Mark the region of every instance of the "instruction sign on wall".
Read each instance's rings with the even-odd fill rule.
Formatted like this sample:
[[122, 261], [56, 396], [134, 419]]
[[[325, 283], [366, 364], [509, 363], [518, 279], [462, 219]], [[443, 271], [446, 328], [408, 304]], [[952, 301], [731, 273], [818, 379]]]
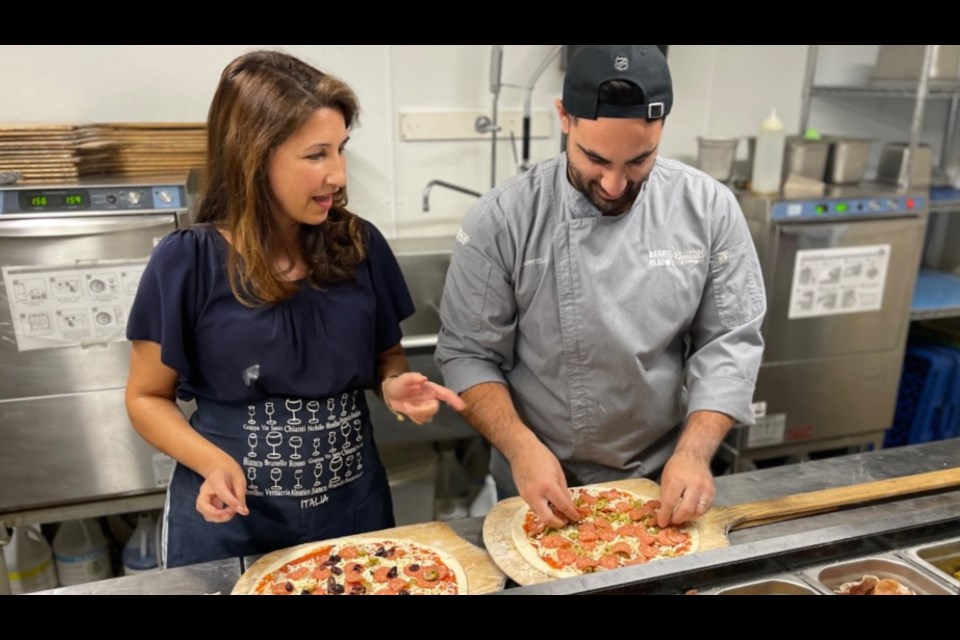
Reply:
[[889, 244], [829, 249], [803, 250], [797, 252], [794, 268], [788, 315], [791, 319], [875, 311], [881, 309], [891, 248]]
[[95, 265], [69, 266], [33, 266], [27, 267], [3, 266], [3, 277], [16, 341], [19, 351], [77, 346], [85, 346], [125, 340], [126, 323], [142, 273], [147, 261], [139, 260], [101, 261]]

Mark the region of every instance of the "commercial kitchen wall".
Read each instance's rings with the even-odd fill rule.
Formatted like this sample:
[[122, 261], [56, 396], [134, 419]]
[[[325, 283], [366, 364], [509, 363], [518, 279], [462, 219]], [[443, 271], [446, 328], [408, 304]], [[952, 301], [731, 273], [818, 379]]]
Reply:
[[[481, 192], [490, 186], [490, 140], [402, 141], [399, 132], [400, 114], [410, 112], [490, 110], [489, 45], [37, 45], [0, 45], [0, 85], [6, 88], [0, 104], [0, 124], [50, 122], [203, 122], [220, 71], [232, 57], [257, 48], [282, 49], [345, 79], [358, 93], [362, 108], [361, 125], [352, 133], [348, 165], [352, 209], [376, 223], [388, 236], [452, 235], [472, 197], [435, 188], [429, 213], [421, 212], [421, 192], [430, 179], [443, 179]], [[750, 136], [774, 106], [789, 129], [798, 129], [807, 45], [670, 45], [668, 57], [675, 83], [675, 103], [662, 143], [662, 153], [694, 163], [698, 136]], [[878, 119], [891, 138], [905, 138], [911, 104], [839, 105], [816, 101], [810, 122], [825, 132], [874, 136]], [[839, 83], [864, 81], [876, 56], [876, 45], [835, 45], [823, 47], [818, 80]], [[502, 82], [521, 86], [554, 45], [505, 45]], [[534, 112], [551, 112], [563, 85], [559, 61], [554, 59], [536, 84], [532, 104]], [[559, 123], [551, 114], [551, 136], [532, 140], [531, 160], [551, 158], [560, 148]], [[498, 143], [497, 182], [517, 172], [507, 130], [502, 132]], [[505, 85], [498, 102], [500, 112], [522, 110], [523, 90]]]

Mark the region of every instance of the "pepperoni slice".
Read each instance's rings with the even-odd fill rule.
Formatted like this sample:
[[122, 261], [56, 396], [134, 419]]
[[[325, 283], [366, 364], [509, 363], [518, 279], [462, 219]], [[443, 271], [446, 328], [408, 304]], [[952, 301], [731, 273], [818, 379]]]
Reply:
[[394, 590], [399, 591], [407, 587], [408, 583], [407, 579], [399, 578], [394, 578], [389, 580], [388, 587]]
[[392, 567], [386, 566], [381, 566], [374, 571], [373, 578], [375, 582], [381, 583], [385, 583], [390, 580], [389, 573]]
[[541, 545], [546, 548], [563, 548], [571, 546], [572, 543], [561, 535], [553, 534], [543, 537], [540, 541]]
[[339, 552], [340, 557], [347, 560], [356, 558], [360, 554], [359, 550], [356, 546], [350, 545], [342, 548]]
[[583, 556], [577, 558], [576, 563], [576, 567], [581, 570], [596, 568], [598, 565], [597, 561], [589, 557]]
[[640, 521], [650, 514], [642, 508], [638, 508], [629, 510], [628, 515], [632, 521]]
[[310, 571], [309, 567], [305, 565], [300, 566], [295, 568], [286, 575], [287, 579], [292, 580], [298, 580], [303, 578], [307, 576]]
[[619, 567], [619, 560], [616, 556], [611, 554], [608, 554], [601, 557], [599, 561], [599, 565], [603, 568], [608, 569], [613, 569]]
[[624, 556], [629, 557], [633, 555], [633, 551], [630, 545], [625, 542], [617, 542], [611, 546], [611, 552], [615, 554], [619, 554]]
[[571, 549], [567, 548], [558, 549], [557, 558], [560, 563], [565, 566], [572, 564], [577, 560], [578, 556], [576, 552]]

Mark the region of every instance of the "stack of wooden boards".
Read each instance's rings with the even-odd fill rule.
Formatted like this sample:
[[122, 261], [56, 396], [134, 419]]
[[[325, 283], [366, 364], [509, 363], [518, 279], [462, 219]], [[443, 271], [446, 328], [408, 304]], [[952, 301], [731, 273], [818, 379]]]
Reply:
[[204, 166], [206, 154], [206, 131], [204, 123], [102, 123], [98, 124], [46, 124], [0, 125], [0, 171], [22, 171], [21, 183], [48, 183], [73, 182], [83, 177], [105, 174], [130, 177], [174, 173]]

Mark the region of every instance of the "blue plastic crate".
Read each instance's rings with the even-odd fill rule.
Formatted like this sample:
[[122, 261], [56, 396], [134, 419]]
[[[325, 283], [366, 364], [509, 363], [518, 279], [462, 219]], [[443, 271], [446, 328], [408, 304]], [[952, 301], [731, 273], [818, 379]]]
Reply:
[[944, 390], [943, 407], [942, 415], [937, 433], [937, 439], [942, 440], [960, 436], [960, 349], [938, 344], [934, 349], [941, 357], [951, 360], [953, 364]]
[[956, 410], [956, 402], [950, 400], [954, 394], [957, 364], [954, 357], [942, 354], [942, 348], [915, 340], [908, 344], [901, 378], [893, 426], [887, 433], [884, 440], [884, 448], [932, 441], [942, 439], [943, 423], [952, 419]]

